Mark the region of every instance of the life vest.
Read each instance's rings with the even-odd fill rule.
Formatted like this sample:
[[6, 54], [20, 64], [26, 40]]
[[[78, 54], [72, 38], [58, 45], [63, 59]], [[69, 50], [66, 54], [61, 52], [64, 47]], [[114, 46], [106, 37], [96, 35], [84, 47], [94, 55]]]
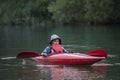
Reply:
[[51, 54], [54, 54], [63, 53], [63, 50], [61, 45], [59, 44], [52, 44], [51, 49]]

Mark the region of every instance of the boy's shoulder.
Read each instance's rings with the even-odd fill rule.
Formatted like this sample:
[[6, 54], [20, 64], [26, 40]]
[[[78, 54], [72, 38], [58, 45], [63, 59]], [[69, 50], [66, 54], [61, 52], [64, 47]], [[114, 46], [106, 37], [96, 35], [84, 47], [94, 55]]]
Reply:
[[49, 46], [45, 47], [47, 48], [51, 48], [50, 44]]

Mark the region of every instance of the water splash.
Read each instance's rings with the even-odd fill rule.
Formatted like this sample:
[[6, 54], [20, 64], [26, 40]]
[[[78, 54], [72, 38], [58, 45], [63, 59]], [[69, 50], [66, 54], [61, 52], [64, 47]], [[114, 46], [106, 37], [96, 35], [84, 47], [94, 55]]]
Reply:
[[22, 59], [22, 65], [25, 65], [26, 63], [25, 59]]
[[109, 53], [108, 57], [113, 58], [117, 57], [117, 55], [110, 55]]
[[114, 66], [114, 64], [104, 63], [96, 63], [91, 66]]
[[115, 63], [115, 65], [120, 65], [120, 63]]
[[16, 59], [16, 57], [2, 57], [1, 60], [5, 60]]
[[47, 67], [51, 68], [52, 67], [57, 67], [61, 65], [47, 65], [41, 64], [37, 64], [34, 66], [41, 67]]

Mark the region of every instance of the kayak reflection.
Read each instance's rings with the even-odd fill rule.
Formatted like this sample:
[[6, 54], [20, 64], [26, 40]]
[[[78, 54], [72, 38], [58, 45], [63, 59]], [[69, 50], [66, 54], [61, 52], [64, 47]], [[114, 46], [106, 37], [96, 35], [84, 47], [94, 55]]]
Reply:
[[43, 70], [44, 74], [44, 76], [47, 76], [48, 74], [51, 75], [50, 78], [52, 80], [95, 80], [93, 79], [98, 80], [96, 79], [100, 80], [104, 80], [104, 79], [106, 75], [106, 67], [104, 66], [95, 66], [97, 67], [93, 66], [95, 67], [85, 66], [58, 66], [54, 67], [39, 67], [40, 70]]
[[28, 66], [24, 67], [24, 66], [19, 69], [18, 71], [19, 79], [22, 80], [105, 80], [106, 74], [106, 66], [75, 66], [59, 65], [38, 65], [36, 66]]

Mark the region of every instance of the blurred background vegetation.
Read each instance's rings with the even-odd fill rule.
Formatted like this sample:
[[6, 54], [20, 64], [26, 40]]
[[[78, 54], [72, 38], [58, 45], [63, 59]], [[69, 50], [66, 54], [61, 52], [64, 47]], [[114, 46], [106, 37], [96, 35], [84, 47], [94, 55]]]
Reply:
[[118, 24], [120, 21], [120, 0], [0, 0], [0, 24], [3, 25], [10, 24], [14, 25], [19, 24], [39, 24], [43, 22], [47, 22], [62, 23], [70, 24], [73, 23], [79, 23], [96, 24]]

